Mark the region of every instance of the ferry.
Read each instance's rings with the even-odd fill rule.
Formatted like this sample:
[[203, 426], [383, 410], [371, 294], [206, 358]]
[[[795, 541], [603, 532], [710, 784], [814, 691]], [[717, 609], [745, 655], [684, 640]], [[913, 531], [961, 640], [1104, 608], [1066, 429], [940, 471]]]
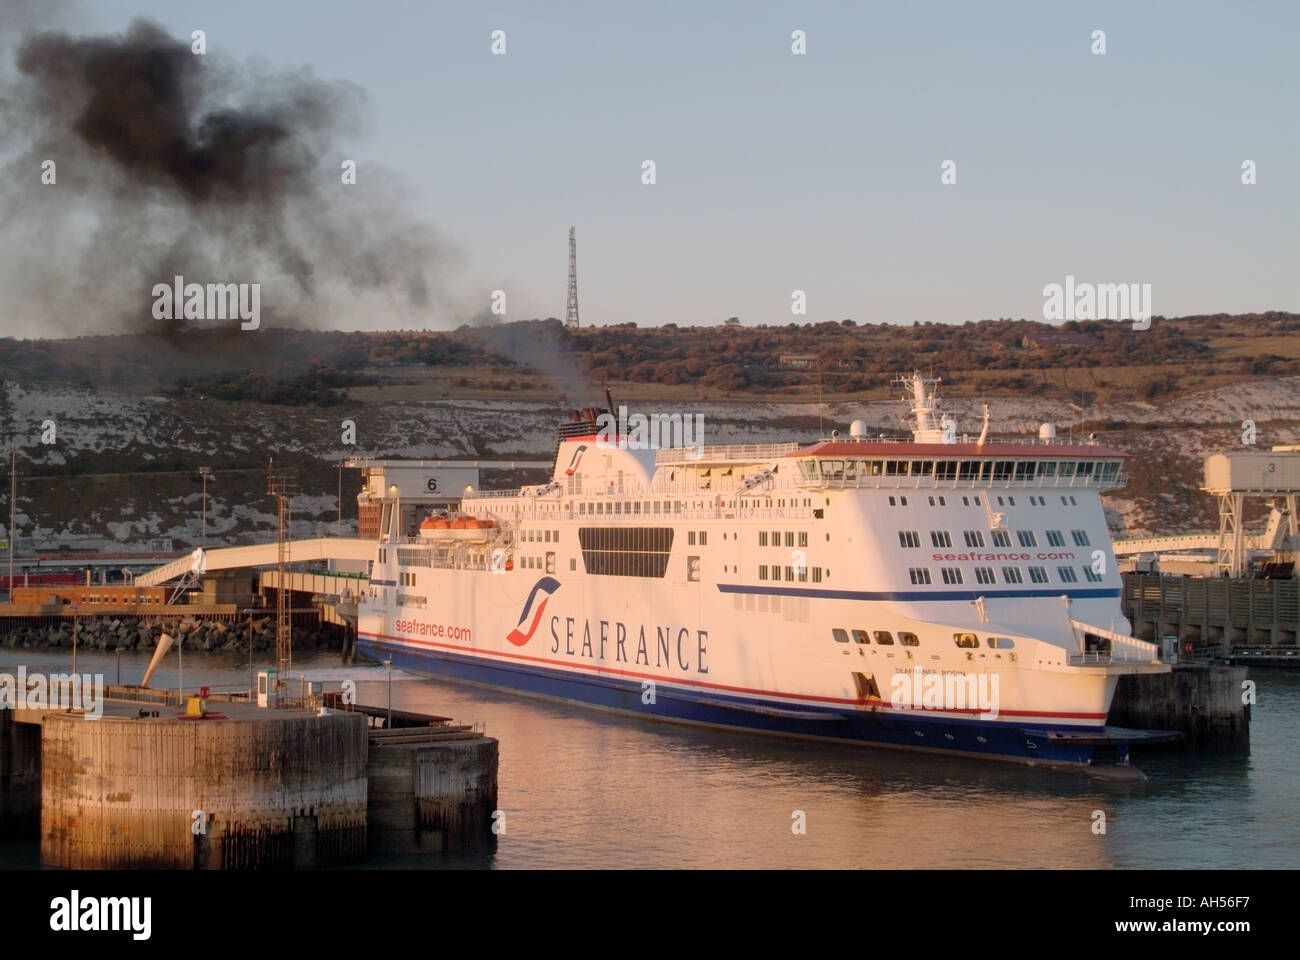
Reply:
[[412, 672], [481, 684], [647, 718], [796, 737], [1052, 765], [1129, 767], [1129, 745], [1159, 734], [1107, 727], [1107, 717], [1120, 675], [1169, 672], [1155, 645], [1133, 638], [1120, 606], [1121, 588], [1100, 494], [1124, 486], [1126, 454], [1089, 439], [1063, 440], [1045, 423], [1036, 437], [991, 440], [987, 404], [979, 436], [960, 435], [938, 404], [938, 379], [904, 378], [910, 436], [871, 436], [862, 420], [818, 442], [645, 448], [624, 426], [606, 430], [613, 411], [581, 410], [561, 427], [550, 481], [506, 491], [466, 490], [450, 508], [434, 512], [393, 495], [383, 501], [378, 546], [358, 608], [358, 652]]

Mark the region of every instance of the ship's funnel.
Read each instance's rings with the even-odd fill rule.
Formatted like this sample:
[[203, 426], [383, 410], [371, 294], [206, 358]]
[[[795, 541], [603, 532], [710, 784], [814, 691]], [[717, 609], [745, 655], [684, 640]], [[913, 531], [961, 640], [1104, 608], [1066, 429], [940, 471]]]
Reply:
[[148, 687], [150, 679], [152, 675], [173, 643], [173, 638], [167, 632], [160, 635], [158, 645], [153, 656], [140, 685], [142, 687]]

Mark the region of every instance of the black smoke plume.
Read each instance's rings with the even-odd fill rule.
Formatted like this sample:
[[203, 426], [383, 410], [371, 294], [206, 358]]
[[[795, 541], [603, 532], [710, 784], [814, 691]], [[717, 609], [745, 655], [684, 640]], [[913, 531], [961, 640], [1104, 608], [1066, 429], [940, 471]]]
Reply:
[[[261, 283], [262, 326], [372, 327], [381, 312], [391, 327], [451, 326], [441, 280], [452, 257], [429, 226], [410, 217], [411, 194], [384, 171], [341, 146], [359, 133], [368, 105], [364, 92], [351, 84], [321, 80], [310, 73], [238, 65], [215, 53], [195, 54], [188, 39], [175, 39], [154, 23], [137, 19], [119, 36], [76, 37], [63, 32], [27, 32], [0, 45], [11, 56], [0, 78], [0, 160], [4, 165], [4, 186], [0, 187], [0, 336], [166, 331], [182, 325], [153, 318], [151, 288], [178, 275], [197, 283]], [[357, 161], [356, 185], [342, 184], [342, 161]], [[42, 162], [55, 161], [57, 184], [41, 183]]]

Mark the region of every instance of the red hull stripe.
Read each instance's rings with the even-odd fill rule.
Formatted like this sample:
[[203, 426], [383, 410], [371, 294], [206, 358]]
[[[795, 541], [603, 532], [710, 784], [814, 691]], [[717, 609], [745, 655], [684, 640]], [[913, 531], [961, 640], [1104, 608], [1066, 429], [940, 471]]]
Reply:
[[[778, 698], [785, 700], [851, 705], [878, 705], [895, 709], [888, 701], [795, 694], [700, 681], [683, 682], [664, 676], [636, 671], [582, 665], [554, 659], [507, 652], [487, 651], [457, 644], [362, 632], [363, 637], [464, 652], [482, 657], [508, 659], [543, 664], [600, 675], [604, 674], [643, 680], [647, 679], [673, 686], [724, 691], [752, 696]], [[1034, 711], [998, 710], [998, 716], [1008, 716], [1105, 721], [1108, 714]], [[978, 715], [985, 712], [978, 708], [926, 710], [933, 713], [962, 713]]]

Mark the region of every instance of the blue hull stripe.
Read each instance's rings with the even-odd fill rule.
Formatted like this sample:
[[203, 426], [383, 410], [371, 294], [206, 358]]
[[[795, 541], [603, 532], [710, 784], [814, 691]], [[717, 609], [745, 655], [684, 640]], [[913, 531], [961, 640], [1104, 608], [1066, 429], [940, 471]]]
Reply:
[[[359, 634], [358, 651], [374, 660], [392, 659], [394, 666], [410, 672], [491, 686], [541, 697], [570, 701], [651, 719], [735, 728], [767, 734], [840, 741], [919, 750], [940, 750], [1013, 760], [1061, 764], [1087, 764], [1093, 759], [1095, 746], [1050, 740], [1050, 732], [1092, 730], [1096, 728], [1051, 724], [1041, 724], [860, 711], [800, 704], [797, 711], [788, 704], [759, 698], [693, 691], [663, 683], [655, 687], [655, 704], [644, 704], [641, 682], [605, 675], [581, 674], [512, 661], [504, 662], [441, 650], [417, 649]], [[1115, 759], [1123, 760], [1127, 755], [1126, 746]]]
[[853, 591], [731, 584], [718, 584], [719, 592], [726, 593], [803, 597], [827, 599], [878, 601], [972, 601], [981, 597], [988, 599], [1013, 598], [1056, 598], [1065, 595], [1073, 599], [1118, 598], [1121, 591], [1117, 588], [1058, 590], [917, 591]]

